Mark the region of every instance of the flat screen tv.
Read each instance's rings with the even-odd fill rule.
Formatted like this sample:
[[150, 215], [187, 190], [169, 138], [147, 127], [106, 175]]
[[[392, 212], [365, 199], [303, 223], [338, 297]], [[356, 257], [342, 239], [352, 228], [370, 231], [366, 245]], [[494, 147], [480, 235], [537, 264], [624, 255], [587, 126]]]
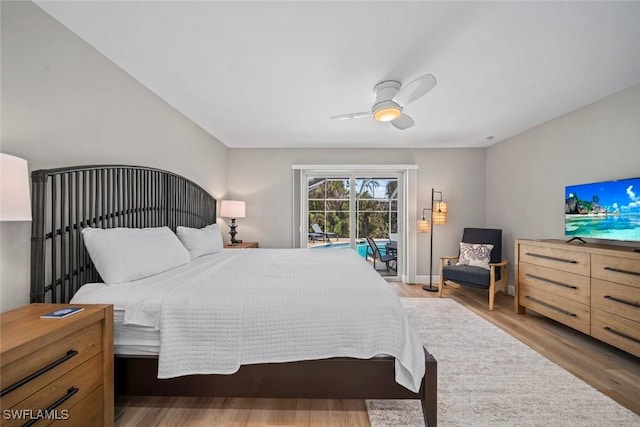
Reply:
[[640, 177], [634, 178], [565, 186], [565, 236], [573, 237], [640, 242]]

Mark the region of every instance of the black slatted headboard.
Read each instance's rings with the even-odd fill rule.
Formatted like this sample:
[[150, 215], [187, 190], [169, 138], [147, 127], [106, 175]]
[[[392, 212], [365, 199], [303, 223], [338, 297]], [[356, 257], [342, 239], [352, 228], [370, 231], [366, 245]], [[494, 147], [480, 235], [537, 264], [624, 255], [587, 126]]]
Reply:
[[125, 227], [139, 228], [167, 226], [174, 230], [180, 225], [197, 229], [216, 222], [216, 200], [201, 187], [188, 179], [167, 171], [145, 167], [116, 165], [92, 165], [32, 171], [33, 218], [31, 244], [31, 302], [67, 303], [78, 289], [85, 283], [101, 281], [84, 247], [81, 231], [84, 227], [104, 228]]

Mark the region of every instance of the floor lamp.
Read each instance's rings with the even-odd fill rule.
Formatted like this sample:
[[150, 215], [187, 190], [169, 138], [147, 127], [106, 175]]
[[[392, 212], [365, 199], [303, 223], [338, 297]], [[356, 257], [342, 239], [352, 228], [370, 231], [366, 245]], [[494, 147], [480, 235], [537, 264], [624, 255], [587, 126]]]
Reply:
[[[447, 203], [443, 201], [443, 193], [432, 188], [431, 197], [431, 208], [427, 208], [423, 209], [421, 220], [418, 223], [418, 233], [425, 233], [431, 231], [430, 240], [430, 253], [429, 286], [423, 286], [422, 289], [433, 293], [439, 289], [433, 287], [432, 284], [433, 274], [432, 276], [433, 258], [432, 254], [433, 250], [433, 229], [430, 225], [445, 225], [447, 219], [448, 207]], [[425, 219], [425, 211], [430, 211], [430, 220]], [[435, 195], [438, 194], [439, 198], [437, 200]]]

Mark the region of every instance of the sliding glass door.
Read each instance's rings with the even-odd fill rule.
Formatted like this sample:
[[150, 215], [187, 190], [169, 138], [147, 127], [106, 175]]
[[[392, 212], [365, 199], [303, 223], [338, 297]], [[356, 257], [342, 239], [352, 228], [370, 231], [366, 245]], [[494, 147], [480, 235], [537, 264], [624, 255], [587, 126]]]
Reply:
[[[350, 248], [356, 250], [365, 259], [372, 251], [366, 239], [371, 237], [375, 242], [382, 255], [392, 250], [397, 252], [399, 231], [399, 209], [401, 205], [401, 181], [399, 173], [379, 171], [364, 172], [352, 171], [338, 173], [316, 172], [307, 171], [302, 178], [303, 188], [301, 202], [301, 242], [307, 241], [306, 247], [322, 249]], [[381, 274], [388, 276], [397, 276], [397, 268], [386, 271], [386, 265], [378, 261], [376, 265], [377, 269], [385, 267]]]
[[321, 244], [336, 244], [350, 241], [350, 177], [331, 177], [309, 176], [307, 180], [307, 193], [308, 243], [309, 247]]
[[371, 237], [375, 239], [388, 240], [390, 235], [396, 237], [398, 230], [398, 177], [380, 177], [376, 178], [368, 177], [359, 177], [355, 179], [356, 201], [355, 211], [357, 228], [356, 231], [356, 239], [363, 239], [367, 237]]

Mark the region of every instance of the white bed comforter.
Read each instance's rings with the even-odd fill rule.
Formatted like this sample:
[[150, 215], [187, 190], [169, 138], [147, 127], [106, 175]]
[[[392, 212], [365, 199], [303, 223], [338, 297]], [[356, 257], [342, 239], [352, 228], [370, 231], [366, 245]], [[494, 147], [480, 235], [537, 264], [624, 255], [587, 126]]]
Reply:
[[396, 360], [396, 382], [415, 392], [419, 390], [425, 367], [422, 343], [410, 325], [398, 298], [388, 284], [353, 250], [249, 249], [231, 250], [197, 259], [187, 265], [153, 277], [122, 285], [84, 286], [73, 298], [72, 303], [110, 303], [125, 310], [124, 323], [154, 327], [160, 330], [160, 342], [158, 379], [194, 374], [227, 374], [236, 372], [242, 364], [297, 361], [340, 357], [369, 358], [379, 355], [393, 356]]

